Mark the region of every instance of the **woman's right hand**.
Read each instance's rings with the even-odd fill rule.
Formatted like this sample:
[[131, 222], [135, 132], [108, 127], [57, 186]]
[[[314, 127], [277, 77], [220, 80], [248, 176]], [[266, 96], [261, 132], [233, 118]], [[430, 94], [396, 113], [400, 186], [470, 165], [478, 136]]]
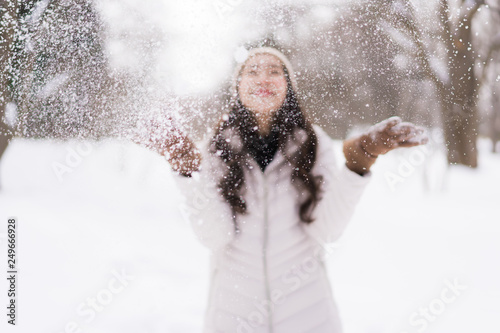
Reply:
[[195, 144], [183, 133], [176, 127], [172, 123], [171, 118], [168, 118], [163, 122], [153, 120], [149, 122], [144, 131], [142, 136], [134, 137], [133, 141], [166, 157], [173, 170], [185, 176], [190, 176], [192, 172], [198, 171], [201, 163], [201, 155]]
[[163, 151], [162, 155], [164, 155], [174, 171], [178, 172], [182, 175], [190, 177], [193, 171], [194, 172], [199, 170], [201, 162], [201, 154], [195, 145], [187, 136], [180, 134], [167, 141], [167, 144]]

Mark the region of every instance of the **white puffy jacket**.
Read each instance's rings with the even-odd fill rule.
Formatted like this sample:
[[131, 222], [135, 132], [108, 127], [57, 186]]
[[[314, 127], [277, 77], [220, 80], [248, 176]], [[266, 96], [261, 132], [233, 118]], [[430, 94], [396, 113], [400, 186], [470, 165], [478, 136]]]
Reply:
[[279, 150], [263, 173], [255, 161], [251, 160], [252, 169], [245, 171], [246, 187], [245, 197], [248, 213], [237, 217], [239, 231], [235, 232], [230, 207], [217, 192], [216, 185], [224, 172], [221, 158], [208, 153], [208, 142], [202, 147], [203, 161], [200, 171], [194, 173], [192, 178], [176, 176], [179, 188], [186, 197], [186, 204], [183, 209], [200, 241], [212, 250], [212, 266], [211, 285], [204, 332], [270, 333], [341, 332], [341, 325], [323, 260], [326, 245], [338, 239], [342, 233], [371, 175], [360, 176], [345, 167], [338, 168], [333, 151], [333, 141], [319, 126], [313, 125], [318, 138], [317, 160], [312, 173], [323, 176], [323, 197], [314, 211], [315, 222], [308, 224], [301, 222], [298, 213], [298, 202], [300, 195], [290, 180], [291, 167], [284, 164], [284, 157]]

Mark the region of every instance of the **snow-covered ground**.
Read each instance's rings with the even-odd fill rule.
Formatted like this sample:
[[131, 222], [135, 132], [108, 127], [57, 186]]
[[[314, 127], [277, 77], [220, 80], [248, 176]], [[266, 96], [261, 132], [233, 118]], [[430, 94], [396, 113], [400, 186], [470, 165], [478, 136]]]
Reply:
[[[15, 139], [1, 160], [0, 222], [0, 267], [3, 277], [7, 275], [6, 231], [8, 218], [16, 217], [18, 229], [18, 303], [16, 328], [7, 324], [7, 279], [0, 279], [1, 331], [35, 333], [87, 332], [91, 333], [200, 332], [208, 288], [208, 252], [197, 242], [179, 210], [180, 199], [165, 159], [132, 144], [116, 141], [78, 143]], [[461, 167], [446, 168], [443, 156], [438, 150], [418, 148], [396, 151], [381, 158], [373, 170], [373, 179], [349, 227], [328, 261], [336, 300], [340, 308], [346, 333], [390, 333], [437, 332], [442, 333], [499, 332], [500, 292], [500, 156], [490, 154], [488, 141], [480, 141], [480, 166], [476, 171]]]

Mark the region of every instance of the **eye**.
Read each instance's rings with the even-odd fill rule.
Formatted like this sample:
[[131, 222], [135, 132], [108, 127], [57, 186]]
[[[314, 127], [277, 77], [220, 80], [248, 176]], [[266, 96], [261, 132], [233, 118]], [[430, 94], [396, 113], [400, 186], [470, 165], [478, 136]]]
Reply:
[[249, 70], [245, 72], [244, 75], [251, 76], [255, 76], [257, 75], [257, 71], [255, 70]]

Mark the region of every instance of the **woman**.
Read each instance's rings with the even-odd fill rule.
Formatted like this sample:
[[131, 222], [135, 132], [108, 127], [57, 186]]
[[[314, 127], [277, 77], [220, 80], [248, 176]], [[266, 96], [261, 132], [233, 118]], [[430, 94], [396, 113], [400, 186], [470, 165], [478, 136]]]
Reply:
[[236, 70], [231, 108], [218, 126], [214, 136], [197, 149], [192, 142], [178, 131], [171, 131], [169, 137], [150, 143], [155, 149], [166, 156], [172, 167], [179, 175], [176, 179], [187, 200], [188, 218], [201, 242], [212, 250], [211, 287], [205, 321], [205, 332], [341, 332], [341, 326], [323, 260], [327, 246], [341, 235], [370, 176], [370, 168], [378, 156], [398, 147], [418, 146], [422, 130], [397, 118], [391, 118], [371, 128], [368, 133], [344, 142], [343, 150], [347, 163], [339, 169], [335, 160], [332, 140], [320, 127], [310, 124], [300, 109], [296, 94], [297, 88], [292, 67], [284, 55], [273, 48], [258, 48], [250, 51], [246, 60]]

